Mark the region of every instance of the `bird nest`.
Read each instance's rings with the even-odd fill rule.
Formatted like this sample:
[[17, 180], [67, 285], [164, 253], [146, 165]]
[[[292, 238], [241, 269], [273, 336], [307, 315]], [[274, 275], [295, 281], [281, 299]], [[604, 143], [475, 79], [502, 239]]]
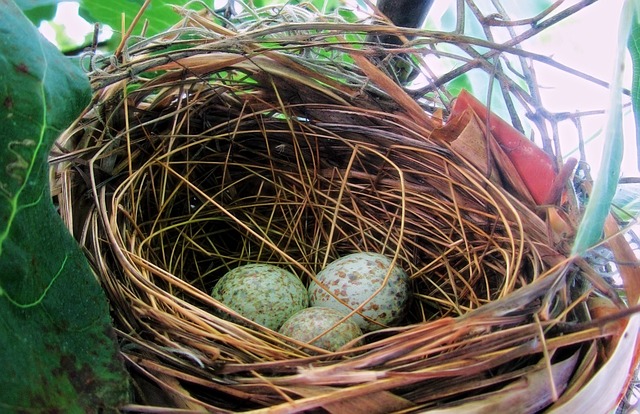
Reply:
[[[327, 20], [280, 24], [307, 11], [290, 7], [233, 31], [214, 22], [208, 13], [187, 13], [179, 27], [138, 43], [92, 72], [95, 101], [58, 144], [68, 152], [57, 163], [60, 212], [87, 253], [109, 297], [122, 352], [135, 381], [136, 401], [128, 410], [154, 412], [158, 407], [219, 412], [265, 410], [272, 412], [406, 412], [436, 410], [447, 413], [479, 406], [510, 407], [521, 413], [567, 404], [605, 362], [620, 325], [594, 322], [593, 296], [603, 296], [606, 310], [623, 307], [588, 262], [567, 259], [565, 235], [550, 225], [551, 212], [561, 211], [559, 202], [541, 209], [478, 113], [467, 110], [444, 124], [436, 95], [412, 97], [371, 58], [382, 49], [362, 42], [366, 32], [400, 30], [389, 26], [353, 25]], [[383, 253], [409, 274], [412, 298], [403, 323], [372, 332], [334, 352], [298, 342], [247, 320], [210, 296], [213, 286], [229, 270], [248, 263], [268, 263], [288, 269], [308, 285], [328, 262], [351, 252]]]

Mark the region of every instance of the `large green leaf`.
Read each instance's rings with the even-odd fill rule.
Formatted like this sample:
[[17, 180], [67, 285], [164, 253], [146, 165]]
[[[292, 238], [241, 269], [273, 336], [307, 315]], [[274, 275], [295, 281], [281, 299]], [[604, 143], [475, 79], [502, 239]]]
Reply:
[[34, 24], [38, 25], [41, 21], [53, 19], [58, 5], [62, 0], [14, 0], [18, 6]]
[[0, 0], [0, 151], [0, 350], [0, 412], [95, 412], [102, 408], [113, 409], [127, 400], [128, 382], [112, 332], [107, 301], [78, 246], [66, 230], [55, 210], [49, 193], [47, 156], [53, 142], [62, 130], [73, 121], [90, 99], [90, 90], [86, 76], [43, 38], [11, 0]]

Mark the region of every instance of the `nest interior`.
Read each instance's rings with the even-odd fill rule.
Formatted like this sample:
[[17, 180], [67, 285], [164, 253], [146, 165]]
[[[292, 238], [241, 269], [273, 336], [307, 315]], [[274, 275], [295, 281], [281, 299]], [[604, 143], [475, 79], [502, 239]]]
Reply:
[[[582, 276], [590, 267], [571, 266], [540, 211], [504, 188], [501, 173], [489, 178], [466, 156], [457, 152], [439, 118], [430, 114], [433, 102], [410, 100], [385, 82], [386, 76], [363, 58], [367, 46], [343, 43], [346, 37], [367, 34], [338, 24], [312, 32], [324, 41], [289, 47], [290, 38], [257, 31], [224, 38], [216, 35], [223, 30], [202, 14], [189, 14], [178, 31], [130, 47], [127, 60], [93, 73], [96, 101], [60, 144], [72, 152], [57, 168], [70, 202], [59, 201], [69, 226], [83, 244], [110, 299], [123, 353], [136, 377], [138, 403], [217, 411], [269, 410], [287, 412], [319, 409], [330, 412], [352, 408], [377, 412], [408, 411], [451, 406], [541, 377], [553, 379], [549, 393], [533, 394], [542, 408], [562, 400], [564, 390], [578, 387], [603, 358], [602, 338], [612, 334], [606, 330], [583, 332], [578, 327], [590, 320], [588, 301], [592, 289]], [[270, 263], [289, 269], [307, 285], [329, 261], [357, 251], [379, 252], [390, 257], [409, 274], [412, 290], [411, 306], [402, 325], [364, 335], [364, 343], [332, 353], [293, 341], [258, 325], [232, 323], [219, 314], [234, 313], [208, 295], [225, 272], [246, 263]]]

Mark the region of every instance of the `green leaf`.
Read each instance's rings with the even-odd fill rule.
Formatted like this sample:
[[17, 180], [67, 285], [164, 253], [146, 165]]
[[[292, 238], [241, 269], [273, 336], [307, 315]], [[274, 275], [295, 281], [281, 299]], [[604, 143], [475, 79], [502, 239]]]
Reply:
[[[120, 33], [122, 30], [121, 15], [124, 14], [125, 18], [125, 30], [128, 29], [132, 22], [144, 3], [144, 0], [80, 0], [80, 7], [79, 12], [82, 17], [91, 22], [96, 22], [111, 26], [114, 31]], [[180, 21], [182, 17], [173, 10], [172, 6], [184, 6], [188, 3], [194, 3], [187, 0], [153, 0], [144, 12], [137, 28], [133, 31], [132, 35], [140, 35], [145, 19], [148, 23], [145, 35], [151, 36], [165, 31]], [[195, 3], [189, 6], [192, 11], [204, 7], [200, 4]]]
[[41, 21], [53, 19], [58, 5], [62, 0], [15, 0], [17, 5], [35, 25], [38, 25]]
[[447, 91], [453, 96], [458, 96], [463, 88], [471, 93], [473, 93], [473, 85], [468, 75], [469, 74], [464, 74], [455, 78], [447, 84]]
[[15, 2], [18, 7], [24, 12], [30, 10], [38, 8], [46, 7], [55, 6], [63, 0], [16, 0]]
[[638, 157], [637, 162], [639, 169], [640, 167], [640, 21], [636, 18], [632, 20], [631, 31], [628, 42], [628, 47], [632, 61], [632, 104], [635, 122], [638, 127], [636, 129], [636, 145]]
[[108, 303], [83, 254], [62, 223], [52, 203], [49, 191], [47, 157], [54, 140], [75, 118], [89, 101], [91, 93], [86, 76], [41, 35], [12, 1], [3, 0], [0, 9], [0, 117], [2, 124], [0, 131], [0, 350], [0, 367], [0, 412], [94, 412], [104, 409], [113, 410], [125, 402], [128, 395], [128, 380], [114, 339], [109, 317]]
[[338, 12], [339, 16], [347, 22], [351, 23], [355, 23], [357, 22], [359, 18], [358, 16], [352, 9], [348, 8], [338, 8], [337, 12]]
[[619, 179], [624, 148], [622, 113], [622, 79], [625, 57], [625, 46], [628, 41], [631, 30], [632, 20], [636, 20], [640, 2], [636, 0], [628, 0], [624, 3], [619, 30], [618, 47], [614, 74], [610, 89], [610, 98], [607, 122], [605, 127], [604, 136], [606, 140], [603, 150], [600, 170], [596, 178], [585, 212], [578, 229], [572, 250], [572, 254], [581, 255], [596, 244], [601, 239], [605, 221], [609, 213], [612, 201], [615, 195]]
[[[314, 6], [316, 8], [320, 11], [326, 14], [332, 12], [338, 8], [341, 4], [341, 0], [312, 0], [311, 2]], [[302, 4], [306, 1], [297, 1], [293, 4]]]

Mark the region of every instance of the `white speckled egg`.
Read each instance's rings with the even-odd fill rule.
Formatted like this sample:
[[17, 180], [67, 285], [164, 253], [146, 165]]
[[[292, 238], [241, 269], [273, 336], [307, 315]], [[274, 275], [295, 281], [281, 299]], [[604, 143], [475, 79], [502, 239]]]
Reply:
[[[394, 266], [385, 285], [385, 279], [392, 263], [390, 259], [383, 255], [375, 253], [362, 252], [348, 255], [333, 261], [317, 274], [316, 278], [321, 285], [312, 282], [309, 287], [309, 294], [311, 306], [317, 306], [330, 307], [348, 313], [367, 302], [357, 314], [352, 317], [354, 321], [364, 332], [376, 330], [399, 323], [405, 314], [405, 309], [410, 296], [409, 279], [407, 274], [398, 266]], [[347, 306], [343, 305], [340, 301], [344, 302]], [[376, 293], [382, 287], [381, 292]]]
[[[349, 342], [361, 336], [362, 332], [358, 326], [350, 320], [339, 323], [346, 315], [335, 309], [324, 307], [310, 307], [302, 310], [296, 313], [287, 320], [282, 326], [278, 332], [289, 337], [315, 346], [332, 352], [337, 350]], [[314, 341], [309, 342], [320, 335], [323, 335]]]
[[[265, 264], [249, 264], [230, 270], [216, 283], [211, 296], [243, 316], [263, 326], [276, 331], [291, 315], [308, 306], [308, 300], [307, 291], [300, 279], [288, 271], [273, 265]], [[228, 314], [223, 312], [222, 316], [231, 320]]]

